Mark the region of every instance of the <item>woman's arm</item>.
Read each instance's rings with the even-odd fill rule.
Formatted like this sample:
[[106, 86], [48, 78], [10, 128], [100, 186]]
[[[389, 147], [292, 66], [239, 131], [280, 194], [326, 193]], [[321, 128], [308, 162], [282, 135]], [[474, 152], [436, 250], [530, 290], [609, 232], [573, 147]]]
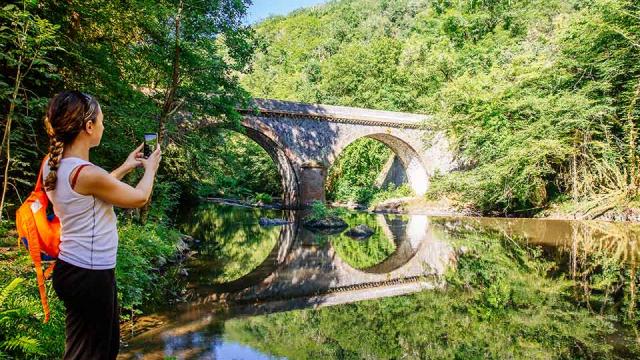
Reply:
[[125, 161], [122, 165], [111, 172], [111, 175], [117, 179], [120, 180], [130, 172], [137, 167], [141, 165], [140, 158], [143, 158], [142, 150], [144, 143], [140, 144], [134, 151], [130, 153]]
[[155, 177], [161, 158], [161, 154], [159, 146], [147, 159], [139, 159], [145, 168], [145, 172], [142, 178], [135, 187], [133, 187], [119, 180], [111, 174], [96, 166], [87, 167], [81, 171], [76, 182], [75, 191], [84, 195], [92, 195], [115, 206], [125, 208], [135, 208], [142, 207], [148, 200], [151, 194]]
[[124, 164], [114, 170], [109, 174], [118, 180], [120, 180], [125, 176], [131, 171], [134, 169], [132, 168], [125, 167], [125, 165]]

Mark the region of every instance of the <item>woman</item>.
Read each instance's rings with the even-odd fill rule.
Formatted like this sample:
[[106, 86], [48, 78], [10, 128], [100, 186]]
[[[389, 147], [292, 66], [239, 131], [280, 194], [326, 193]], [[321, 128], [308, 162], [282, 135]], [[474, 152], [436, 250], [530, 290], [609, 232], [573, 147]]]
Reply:
[[[141, 153], [142, 145], [135, 149], [121, 166], [110, 173], [89, 162], [89, 149], [99, 145], [104, 130], [102, 113], [98, 102], [92, 97], [77, 91], [65, 91], [50, 99], [45, 119], [45, 125], [50, 139], [49, 158], [43, 169], [43, 177], [47, 194], [62, 225], [61, 234], [60, 253], [53, 273], [53, 287], [66, 306], [66, 342], [64, 359], [115, 359], [119, 348], [119, 316], [115, 276], [116, 257], [118, 241], [116, 218], [113, 207], [134, 208], [143, 206], [149, 199], [161, 156], [159, 145], [146, 160]], [[134, 188], [119, 180], [138, 166], [144, 166], [144, 175]]]

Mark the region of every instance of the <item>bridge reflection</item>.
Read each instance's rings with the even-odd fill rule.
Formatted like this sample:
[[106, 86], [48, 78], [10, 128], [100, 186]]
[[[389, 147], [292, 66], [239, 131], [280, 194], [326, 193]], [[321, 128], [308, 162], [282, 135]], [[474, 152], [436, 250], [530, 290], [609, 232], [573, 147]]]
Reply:
[[314, 308], [390, 296], [395, 296], [442, 286], [442, 276], [454, 257], [453, 247], [446, 241], [439, 240], [432, 227], [429, 219], [423, 215], [406, 216], [388, 215], [378, 215], [374, 218], [385, 238], [394, 243], [395, 249], [388, 257], [377, 264], [363, 269], [358, 269], [350, 265], [338, 255], [331, 241], [318, 241], [318, 235], [301, 226], [300, 213], [286, 211], [285, 216], [290, 223], [281, 227], [278, 241], [264, 261], [249, 273], [235, 280], [222, 284], [196, 284], [194, 301], [142, 319], [131, 332], [132, 336], [128, 341], [130, 350], [122, 354], [121, 358], [134, 358], [136, 353], [145, 353], [147, 358], [155, 353], [161, 358], [162, 350], [167, 343], [206, 329], [225, 318], [263, 314], [303, 308]]
[[282, 227], [278, 241], [266, 259], [250, 273], [236, 280], [222, 284], [198, 284], [196, 303], [200, 304], [223, 301], [229, 304], [243, 304], [277, 300], [289, 300], [302, 297], [314, 297], [314, 305], [322, 302], [322, 296], [355, 289], [409, 281], [428, 281], [434, 285], [434, 279], [443, 274], [453, 253], [451, 246], [446, 242], [437, 240], [433, 235], [428, 218], [423, 215], [403, 216], [376, 215], [376, 220], [384, 235], [395, 244], [395, 251], [380, 263], [364, 269], [356, 269], [340, 257], [330, 241], [318, 242], [317, 235], [301, 226], [299, 215], [290, 211], [287, 216], [291, 223]]

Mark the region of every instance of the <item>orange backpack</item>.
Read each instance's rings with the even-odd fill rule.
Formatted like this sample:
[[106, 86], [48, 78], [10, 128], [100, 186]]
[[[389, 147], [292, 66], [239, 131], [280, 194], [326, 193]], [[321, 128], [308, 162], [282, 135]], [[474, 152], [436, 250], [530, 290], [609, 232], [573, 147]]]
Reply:
[[[42, 173], [45, 162], [47, 160], [46, 156], [41, 165], [34, 191], [30, 195], [23, 203], [18, 210], [16, 216], [16, 224], [19, 237], [18, 246], [21, 244], [28, 250], [35, 267], [40, 296], [45, 316], [44, 323], [49, 320], [50, 314], [45, 287], [45, 279], [49, 278], [53, 270], [55, 264], [55, 260], [59, 254], [60, 234], [60, 220], [53, 214], [47, 217], [47, 209], [49, 201], [45, 191], [42, 185]], [[42, 264], [43, 261], [51, 261], [49, 267], [43, 273]]]

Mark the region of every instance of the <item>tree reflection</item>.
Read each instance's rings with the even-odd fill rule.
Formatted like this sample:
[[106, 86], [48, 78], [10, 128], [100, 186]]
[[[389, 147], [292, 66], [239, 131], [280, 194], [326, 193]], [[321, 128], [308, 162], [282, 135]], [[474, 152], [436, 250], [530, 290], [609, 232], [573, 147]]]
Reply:
[[[235, 280], [247, 274], [264, 262], [276, 244], [281, 230], [280, 227], [263, 228], [258, 223], [258, 218], [265, 215], [265, 210], [249, 208], [239, 210], [231, 206], [224, 206], [212, 204], [204, 204], [186, 215], [181, 229], [200, 241], [197, 251], [198, 255], [189, 263], [191, 272], [191, 279], [198, 284], [219, 284]], [[275, 217], [280, 214], [276, 211], [266, 212]]]
[[374, 216], [364, 213], [352, 213], [345, 217], [345, 221], [352, 227], [357, 225], [364, 224], [374, 230], [374, 234], [368, 238], [364, 239], [354, 239], [341, 233], [330, 237], [332, 246], [340, 258], [351, 266], [357, 269], [365, 269], [371, 267], [380, 263], [389, 257], [397, 248], [391, 233], [384, 229]]

